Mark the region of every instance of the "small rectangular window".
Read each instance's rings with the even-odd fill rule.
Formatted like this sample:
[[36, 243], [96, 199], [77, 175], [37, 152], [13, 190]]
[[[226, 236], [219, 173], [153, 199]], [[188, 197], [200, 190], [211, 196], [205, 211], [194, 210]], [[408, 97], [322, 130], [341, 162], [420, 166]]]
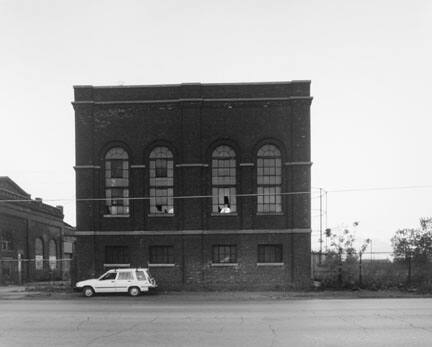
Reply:
[[237, 261], [237, 249], [236, 245], [214, 245], [212, 251], [212, 259], [213, 263], [236, 263]]
[[127, 246], [106, 246], [105, 249], [105, 263], [108, 264], [129, 264], [129, 250]]
[[153, 264], [174, 264], [174, 257], [173, 246], [150, 246], [149, 251], [150, 259], [150, 263]]
[[258, 245], [258, 263], [281, 263], [282, 261], [282, 245], [280, 244], [276, 244], [274, 245]]
[[1, 250], [10, 250], [11, 248], [11, 242], [6, 240], [0, 240]]

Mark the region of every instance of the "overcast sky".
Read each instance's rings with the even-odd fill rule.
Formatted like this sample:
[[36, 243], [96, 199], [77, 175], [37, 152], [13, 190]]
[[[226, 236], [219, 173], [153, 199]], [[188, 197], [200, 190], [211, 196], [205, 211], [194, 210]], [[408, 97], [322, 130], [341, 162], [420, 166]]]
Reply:
[[[358, 221], [357, 234], [359, 238], [372, 237], [375, 250], [390, 251], [390, 237], [399, 228], [417, 226], [419, 217], [432, 216], [431, 105], [430, 99], [432, 75], [432, 1], [307, 1], [303, 0], [255, 1], [77, 1], [0, 0], [0, 30], [1, 34], [0, 77], [1, 156], [0, 175], [9, 176], [33, 197], [41, 197], [52, 205], [64, 204], [67, 223], [75, 224], [74, 132], [73, 85], [158, 84], [192, 82], [206, 83], [283, 81], [311, 79], [312, 83], [312, 186], [329, 190], [327, 227], [335, 228]], [[319, 226], [319, 201], [315, 193], [313, 201], [313, 244], [316, 249]], [[431, 187], [352, 192], [332, 192], [341, 189], [400, 187], [427, 186]]]

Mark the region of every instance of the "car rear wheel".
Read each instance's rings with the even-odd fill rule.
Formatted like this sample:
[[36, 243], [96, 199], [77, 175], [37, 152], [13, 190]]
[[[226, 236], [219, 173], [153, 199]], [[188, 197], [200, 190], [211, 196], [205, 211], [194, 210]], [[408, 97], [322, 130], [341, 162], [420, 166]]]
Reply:
[[128, 291], [130, 296], [136, 297], [137, 296], [140, 294], [140, 289], [137, 287], [130, 287]]
[[86, 297], [92, 297], [95, 293], [92, 287], [88, 286], [87, 286], [83, 288], [83, 295]]

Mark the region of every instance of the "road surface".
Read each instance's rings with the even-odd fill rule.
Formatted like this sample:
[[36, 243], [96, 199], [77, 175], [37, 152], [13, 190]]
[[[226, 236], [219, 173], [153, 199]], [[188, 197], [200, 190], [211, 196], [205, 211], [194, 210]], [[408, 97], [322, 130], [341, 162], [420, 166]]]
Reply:
[[166, 300], [162, 297], [143, 297], [135, 298], [112, 296], [88, 299], [75, 298], [67, 300], [0, 300], [0, 346], [191, 346], [402, 346], [432, 346], [432, 299], [392, 299], [262, 300], [241, 301], [233, 300], [189, 300], [180, 296]]

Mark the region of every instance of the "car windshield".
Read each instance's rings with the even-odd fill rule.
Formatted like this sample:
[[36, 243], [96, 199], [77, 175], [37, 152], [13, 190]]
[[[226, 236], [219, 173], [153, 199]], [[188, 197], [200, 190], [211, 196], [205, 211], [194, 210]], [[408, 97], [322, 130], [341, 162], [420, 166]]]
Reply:
[[115, 279], [117, 274], [114, 272], [109, 272], [107, 273], [100, 278], [99, 280], [113, 280]]

